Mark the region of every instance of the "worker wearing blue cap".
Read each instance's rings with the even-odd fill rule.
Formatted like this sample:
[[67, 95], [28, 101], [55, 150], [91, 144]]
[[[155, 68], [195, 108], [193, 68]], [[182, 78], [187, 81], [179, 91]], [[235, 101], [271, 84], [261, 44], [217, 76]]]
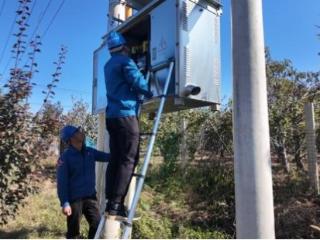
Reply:
[[95, 184], [95, 161], [104, 162], [109, 162], [109, 154], [102, 152], [96, 150], [85, 146], [85, 135], [79, 127], [68, 125], [61, 130], [60, 137], [67, 147], [60, 156], [57, 167], [57, 184], [58, 196], [62, 207], [62, 211], [67, 217], [67, 238], [75, 238], [79, 237], [80, 231], [80, 222], [82, 214], [84, 214], [89, 224], [89, 232], [88, 236], [90, 239], [94, 238], [100, 219], [96, 195]]
[[106, 123], [107, 129], [110, 135], [110, 149], [111, 157], [108, 165], [106, 177], [106, 197], [107, 201], [106, 212], [110, 215], [114, 215], [126, 217], [126, 212], [123, 204], [135, 168], [138, 162], [139, 156], [139, 125], [137, 117], [139, 105], [139, 95], [143, 95], [148, 98], [152, 98], [152, 92], [149, 91], [148, 84], [143, 75], [139, 70], [135, 62], [129, 56], [129, 49], [126, 45], [126, 39], [119, 33], [112, 30], [107, 37], [108, 48], [112, 58], [105, 65], [104, 70], [107, 96]]

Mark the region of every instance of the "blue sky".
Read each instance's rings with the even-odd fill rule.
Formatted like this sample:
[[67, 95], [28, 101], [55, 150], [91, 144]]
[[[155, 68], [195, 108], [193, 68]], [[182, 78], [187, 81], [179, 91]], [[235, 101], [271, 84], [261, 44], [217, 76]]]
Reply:
[[[30, 101], [33, 111], [38, 110], [43, 98], [42, 91], [44, 86], [50, 82], [54, 67], [52, 63], [56, 60], [59, 49], [62, 44], [68, 46], [68, 53], [61, 80], [56, 91], [55, 101], [61, 102], [65, 110], [69, 110], [72, 105], [72, 97], [81, 98], [91, 105], [92, 67], [93, 51], [101, 44], [101, 37], [105, 34], [107, 25], [106, 18], [107, 0], [65, 0], [63, 7], [43, 40], [42, 52], [38, 56], [38, 60], [40, 73], [36, 75], [34, 81], [42, 86], [35, 87], [33, 95]], [[265, 41], [275, 59], [291, 59], [295, 67], [302, 71], [307, 70], [320, 71], [320, 58], [317, 54], [320, 50], [320, 40], [316, 35], [320, 30], [314, 25], [320, 25], [320, 0], [264, 0]], [[232, 96], [231, 47], [230, 4], [232, 0], [222, 0], [224, 7], [221, 25], [222, 77], [222, 96], [228, 97]], [[3, 50], [18, 4], [18, 0], [0, 0], [0, 55]], [[42, 22], [40, 23], [38, 33], [41, 35], [47, 27], [58, 7], [63, 0], [52, 0]], [[37, 0], [30, 23], [32, 32], [39, 21], [39, 17], [47, 6], [49, 0]], [[4, 57], [0, 63], [0, 74], [3, 73], [10, 57], [10, 49], [14, 39], [10, 37], [9, 44], [5, 52]], [[2, 3], [4, 7], [1, 13]]]

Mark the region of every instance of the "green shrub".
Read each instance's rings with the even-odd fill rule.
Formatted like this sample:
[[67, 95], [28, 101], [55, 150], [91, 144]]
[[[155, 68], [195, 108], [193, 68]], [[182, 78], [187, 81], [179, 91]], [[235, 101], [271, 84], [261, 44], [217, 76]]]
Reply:
[[214, 230], [202, 229], [198, 227], [194, 227], [190, 226], [186, 227], [183, 226], [179, 228], [179, 234], [177, 237], [177, 238], [186, 239], [221, 239], [232, 238], [229, 235], [222, 232], [216, 231]]
[[133, 238], [138, 239], [170, 239], [172, 236], [171, 230], [172, 226], [172, 224], [169, 219], [162, 216], [160, 218], [155, 216], [151, 216], [150, 210], [148, 210], [142, 213], [141, 214], [141, 219], [134, 223], [133, 232]]

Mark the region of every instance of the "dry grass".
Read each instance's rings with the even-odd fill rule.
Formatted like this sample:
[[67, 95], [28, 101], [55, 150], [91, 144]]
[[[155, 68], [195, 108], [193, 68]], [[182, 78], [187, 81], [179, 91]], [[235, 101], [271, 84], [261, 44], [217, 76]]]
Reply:
[[[229, 210], [230, 206], [225, 201], [219, 200], [218, 196], [212, 197], [201, 194], [201, 188], [209, 188], [213, 191], [211, 180], [215, 180], [215, 175], [204, 177], [198, 174], [188, 180], [188, 184], [181, 185], [179, 176], [172, 176], [169, 182], [160, 176], [154, 175], [155, 179], [145, 186], [139, 206], [139, 214], [143, 217], [134, 224], [134, 236], [144, 238], [156, 237], [169, 238], [173, 236], [183, 238], [191, 237], [196, 238], [226, 238], [234, 236], [233, 234], [223, 234], [229, 229], [224, 224], [233, 225], [226, 219], [232, 220]], [[320, 238], [320, 199], [312, 194], [308, 189], [307, 173], [296, 171], [289, 175], [284, 172], [279, 166], [274, 165], [273, 172], [274, 182], [276, 234], [277, 238]], [[56, 158], [44, 161], [44, 171], [38, 174], [41, 178], [41, 192], [26, 199], [25, 206], [21, 208], [15, 220], [0, 229], [0, 238], [64, 238], [66, 227], [65, 217], [61, 213], [56, 193], [55, 176], [55, 164]], [[88, 227], [83, 218], [82, 227], [82, 236], [86, 236]], [[210, 232], [211, 227], [216, 225], [220, 232]], [[222, 163], [221, 167], [231, 166], [230, 160]], [[162, 159], [158, 158], [154, 163], [153, 167], [157, 166]], [[191, 170], [199, 169], [202, 164], [196, 164]], [[226, 188], [223, 188], [221, 194], [226, 194]], [[182, 189], [181, 186], [189, 186]], [[218, 184], [222, 184], [220, 179]]]
[[0, 237], [3, 238], [63, 238], [65, 229], [65, 220], [60, 211], [59, 204], [55, 192], [55, 186], [50, 180], [46, 180], [48, 181], [43, 182], [43, 189], [39, 195], [29, 197], [26, 201], [25, 207], [20, 210], [15, 220], [11, 222], [4, 227], [0, 229]]
[[[39, 194], [28, 197], [24, 202], [24, 207], [19, 210], [15, 219], [4, 226], [0, 227], [0, 238], [57, 238], [64, 238], [66, 230], [66, 220], [61, 211], [60, 205], [57, 197], [55, 180], [55, 166], [56, 158], [44, 160], [44, 170], [36, 175], [40, 175], [41, 180], [39, 184], [40, 190]], [[88, 228], [83, 218], [82, 221], [82, 229], [81, 234], [86, 237]]]

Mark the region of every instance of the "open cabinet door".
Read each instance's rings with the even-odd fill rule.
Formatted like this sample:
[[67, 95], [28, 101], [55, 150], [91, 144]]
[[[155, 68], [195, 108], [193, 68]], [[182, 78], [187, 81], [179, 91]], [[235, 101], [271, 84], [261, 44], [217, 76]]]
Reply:
[[105, 83], [104, 71], [104, 67], [105, 65], [111, 57], [111, 56], [108, 49], [106, 45], [104, 45], [97, 49], [94, 53], [94, 64], [93, 69], [94, 67], [93, 74], [93, 89], [92, 110], [93, 114], [103, 113], [105, 111], [107, 104], [107, 95]]

